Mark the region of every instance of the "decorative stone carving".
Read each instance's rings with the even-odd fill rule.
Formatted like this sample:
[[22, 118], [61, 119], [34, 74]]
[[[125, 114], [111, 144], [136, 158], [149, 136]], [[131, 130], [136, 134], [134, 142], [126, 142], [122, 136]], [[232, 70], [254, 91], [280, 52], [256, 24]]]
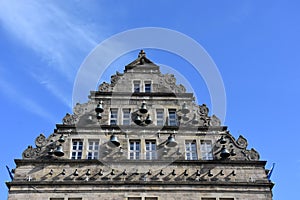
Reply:
[[23, 152], [22, 157], [25, 158], [32, 158], [34, 155], [34, 148], [32, 146], [28, 146], [26, 150]]
[[254, 149], [253, 148], [250, 150], [243, 150], [242, 153], [244, 154], [245, 158], [245, 160], [259, 160], [260, 157], [258, 152]]
[[38, 147], [42, 147], [46, 145], [47, 141], [45, 136], [41, 133], [36, 139], [35, 141], [35, 145]]
[[208, 116], [209, 109], [207, 108], [206, 104], [201, 104], [203, 105], [199, 105], [198, 114], [201, 116]]
[[84, 113], [87, 109], [87, 103], [83, 104], [77, 103], [73, 110], [74, 114], [79, 115], [85, 114]]
[[214, 150], [213, 151], [216, 156], [220, 159], [219, 153], [220, 154], [222, 148], [225, 147], [230, 153], [230, 157], [229, 155], [228, 159], [233, 160], [251, 160], [256, 161], [254, 160], [259, 160], [260, 157], [258, 152], [255, 149], [247, 150], [247, 141], [243, 136], [239, 136], [238, 140], [236, 142], [233, 136], [229, 133], [225, 135], [219, 137], [221, 138], [217, 140], [214, 146]]
[[178, 89], [178, 93], [185, 93], [186, 92], [186, 88], [183, 86], [185, 85], [179, 84]]
[[137, 59], [130, 63], [131, 64], [126, 65], [126, 70], [131, 69], [137, 66], [138, 65], [142, 65], [146, 63], [149, 64], [153, 64], [154, 66], [154, 63], [146, 57], [146, 54], [142, 49], [139, 54]]
[[165, 82], [170, 85], [175, 85], [176, 83], [176, 79], [173, 74], [165, 74], [164, 77]]
[[34, 148], [32, 146], [28, 146], [28, 148], [24, 151], [22, 155], [23, 159], [36, 158], [38, 156], [39, 156], [40, 151], [41, 153], [41, 149], [40, 147]]
[[199, 119], [203, 121], [203, 126], [209, 126], [209, 118], [207, 117], [202, 117]]
[[174, 85], [176, 86], [171, 86], [171, 87], [175, 93], [184, 93], [186, 91], [185, 87], [180, 87], [183, 85], [178, 85], [180, 86]]
[[248, 144], [247, 140], [242, 136], [240, 135], [236, 142], [240, 148], [247, 148]]
[[[36, 147], [34, 149], [32, 146], [28, 146], [26, 150], [23, 151], [22, 155], [23, 159], [36, 159], [41, 158], [43, 159], [48, 158], [52, 158], [50, 157], [49, 157], [48, 153], [50, 150], [54, 150], [58, 145], [58, 140], [60, 136], [60, 135], [55, 133], [51, 134], [47, 139], [42, 133], [35, 139], [35, 143]], [[66, 136], [67, 135], [63, 136], [66, 137]]]
[[66, 113], [65, 117], [62, 120], [63, 124], [66, 125], [74, 125], [78, 123], [80, 119], [81, 118], [85, 116], [88, 113], [92, 111], [93, 112], [96, 106], [95, 103], [95, 101], [90, 101], [88, 102], [83, 104], [77, 103], [76, 105], [73, 109], [73, 114]]
[[210, 126], [220, 126], [221, 125], [221, 121], [220, 120], [217, 116], [213, 115], [211, 117], [210, 124], [209, 122]]
[[122, 75], [123, 77], [123, 74], [117, 71], [116, 74], [111, 76], [111, 86], [114, 87], [117, 83], [121, 77]]
[[103, 83], [99, 85], [98, 90], [102, 92], [109, 92], [110, 90], [110, 84], [105, 82], [103, 82]]
[[260, 157], [258, 152], [253, 148], [251, 148], [251, 150], [249, 152], [249, 160], [259, 160]]
[[72, 125], [76, 123], [78, 119], [77, 115], [73, 114], [75, 115], [72, 115], [68, 113], [66, 113], [66, 114], [62, 121], [64, 125]]
[[183, 93], [187, 92], [186, 91], [186, 89], [182, 84], [176, 85], [176, 79], [173, 74], [159, 74], [159, 79], [158, 83], [159, 83], [156, 88], [156, 91], [163, 92]]
[[23, 152], [22, 156], [24, 159], [29, 158], [36, 158], [40, 156], [41, 156], [42, 150], [43, 149], [44, 149], [48, 142], [48, 138], [47, 140], [46, 137], [41, 133], [35, 140], [35, 142], [36, 148], [31, 147], [33, 146], [28, 146], [26, 150]]
[[[221, 122], [219, 118], [215, 115], [209, 116], [208, 115], [209, 110], [205, 104], [200, 105], [192, 104], [190, 110], [192, 110], [193, 111], [189, 113], [184, 115], [179, 112], [178, 116], [180, 120], [181, 125], [202, 126], [221, 126]], [[171, 104], [172, 102], [168, 103]]]

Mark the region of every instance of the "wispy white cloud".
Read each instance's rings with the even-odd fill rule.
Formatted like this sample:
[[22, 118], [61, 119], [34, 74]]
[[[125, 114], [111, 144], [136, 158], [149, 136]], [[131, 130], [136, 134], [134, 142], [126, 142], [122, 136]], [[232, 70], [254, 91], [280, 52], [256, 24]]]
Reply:
[[69, 75], [74, 73], [69, 73], [73, 71], [72, 60], [76, 59], [76, 52], [93, 48], [97, 43], [95, 34], [79, 23], [80, 19], [71, 13], [64, 12], [59, 6], [59, 4], [54, 4], [53, 1], [27, 1], [12, 0], [8, 1], [0, 1], [0, 17], [2, 25], [22, 42], [32, 49], [46, 60], [48, 61], [50, 66], [70, 79]]
[[[65, 10], [62, 3], [58, 1], [37, 1], [29, 0], [25, 1], [17, 0], [11, 0], [7, 1], [0, 1], [0, 25], [12, 35], [19, 42], [31, 49], [39, 56], [45, 65], [37, 67], [31, 69], [30, 75], [34, 74], [33, 78], [40, 83], [47, 82], [43, 85], [54, 95], [66, 104], [70, 105], [71, 95], [69, 95], [70, 100], [66, 100], [66, 93], [58, 83], [72, 85], [77, 70], [85, 55], [97, 44], [100, 38], [99, 33], [84, 22], [85, 19], [81, 19], [82, 15], [72, 11], [71, 9]], [[55, 74], [59, 74], [59, 81]], [[97, 30], [101, 30], [101, 27], [97, 27]]]
[[[71, 98], [70, 99], [71, 94], [68, 94], [70, 93], [63, 89], [62, 90], [62, 85], [59, 83], [62, 83], [62, 81], [58, 82], [57, 81], [49, 80], [49, 77], [43, 76], [41, 76], [35, 73], [31, 72], [29, 72], [32, 78], [34, 78], [38, 83], [42, 85], [48, 90], [56, 97], [67, 106], [71, 108], [72, 107]], [[71, 88], [70, 91], [72, 91]]]
[[28, 97], [19, 90], [18, 90], [12, 85], [7, 81], [2, 78], [0, 80], [0, 89], [1, 93], [5, 94], [5, 96], [18, 104], [23, 108], [34, 114], [43, 118], [50, 121], [55, 122], [55, 117], [52, 115], [41, 106], [34, 101], [30, 98]]

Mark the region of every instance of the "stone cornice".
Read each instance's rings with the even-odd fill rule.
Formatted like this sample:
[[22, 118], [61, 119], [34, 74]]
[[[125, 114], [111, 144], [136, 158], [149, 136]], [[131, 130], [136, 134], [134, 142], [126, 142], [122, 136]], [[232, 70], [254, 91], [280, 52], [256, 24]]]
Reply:
[[[137, 165], [142, 165], [147, 163], [158, 164], [170, 163], [169, 166], [186, 165], [190, 165], [188, 166], [195, 165], [229, 165], [250, 166], [264, 166], [266, 165], [266, 161], [257, 161], [243, 160], [245, 161], [237, 160], [176, 160], [171, 163], [170, 162], [170, 160], [163, 161], [161, 160], [119, 160], [115, 163], [123, 164], [122, 163], [130, 164], [131, 163]], [[105, 165], [99, 160], [92, 160], [84, 159], [80, 160], [64, 159], [15, 159], [15, 162], [17, 166], [27, 165], [42, 164], [53, 164], [51, 165], [58, 164], [79, 165], [83, 164], [88, 165], [95, 165], [93, 164], [101, 165]]]
[[[201, 131], [225, 131], [227, 130], [227, 126], [199, 126], [195, 129], [195, 127], [181, 125], [180, 127], [178, 126], [166, 126], [162, 127], [161, 131], [165, 131], [163, 130], [169, 131], [167, 130], [172, 131], [176, 130], [176, 131], [180, 129], [182, 131], [190, 131], [188, 130], [194, 131], [196, 130]], [[100, 126], [102, 130], [110, 130], [114, 129], [115, 131], [120, 130], [132, 130], [136, 129], [137, 130], [141, 130], [141, 127], [137, 126], [136, 127], [132, 126], [116, 125], [102, 125]], [[56, 128], [57, 128], [55, 131], [56, 133], [57, 129], [67, 129], [65, 130], [71, 129], [75, 129], [79, 130], [81, 128], [75, 125], [57, 124], [56, 123]], [[155, 130], [159, 129], [155, 126], [147, 126], [149, 127], [144, 127], [145, 130]], [[89, 130], [93, 129], [99, 129], [99, 125], [96, 124], [94, 127], [88, 127]], [[88, 129], [84, 127], [83, 127], [83, 129]], [[161, 132], [162, 134], [164, 133], [162, 132]]]
[[[170, 187], [174, 187], [179, 186], [177, 187], [189, 186], [189, 190], [193, 190], [191, 186], [200, 186], [223, 187], [248, 187], [246, 188], [255, 187], [266, 187], [272, 189], [274, 185], [274, 183], [267, 181], [244, 182], [229, 182], [207, 181], [175, 181], [171, 182], [157, 181], [127, 181], [123, 182], [111, 181], [80, 181], [80, 185], [83, 186], [99, 185], [100, 186], [115, 186], [113, 187], [119, 186], [123, 187], [134, 186], [138, 187], [141, 186], [154, 186], [161, 187], [159, 186]], [[11, 182], [6, 182], [7, 187], [10, 188], [13, 186], [51, 186], [56, 185], [54, 186], [59, 186], [78, 185], [78, 181], [55, 181], [51, 182], [43, 181], [15, 181]], [[149, 190], [153, 191], [153, 187]], [[198, 191], [197, 187], [194, 189]], [[144, 187], [143, 190], [147, 190]], [[163, 188], [166, 189], [168, 188]]]
[[96, 98], [99, 96], [103, 96], [108, 97], [106, 96], [111, 96], [118, 97], [116, 96], [129, 97], [141, 97], [145, 96], [154, 97], [168, 97], [168, 98], [172, 97], [179, 98], [177, 97], [189, 98], [193, 98], [193, 93], [181, 93], [163, 92], [153, 92], [149, 93], [141, 92], [134, 93], [124, 92], [111, 92], [113, 91], [108, 92], [96, 91], [91, 91], [89, 97], [90, 99]]

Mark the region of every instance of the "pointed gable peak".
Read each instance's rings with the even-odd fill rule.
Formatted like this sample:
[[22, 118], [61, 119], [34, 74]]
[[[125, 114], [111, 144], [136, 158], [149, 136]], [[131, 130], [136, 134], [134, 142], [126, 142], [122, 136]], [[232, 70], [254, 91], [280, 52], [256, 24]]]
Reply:
[[132, 69], [136, 67], [146, 67], [150, 69], [151, 69], [151, 67], [159, 68], [158, 67], [157, 65], [156, 65], [150, 60], [146, 57], [146, 54], [144, 50], [141, 50], [138, 55], [138, 58], [133, 61], [127, 65], [125, 67], [125, 71]]

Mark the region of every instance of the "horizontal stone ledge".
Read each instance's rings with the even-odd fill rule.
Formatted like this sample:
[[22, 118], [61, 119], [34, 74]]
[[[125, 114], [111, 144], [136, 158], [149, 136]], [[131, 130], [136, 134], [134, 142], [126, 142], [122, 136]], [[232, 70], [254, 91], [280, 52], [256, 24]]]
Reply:
[[77, 185], [78, 187], [87, 186], [91, 186], [95, 187], [96, 186], [123, 187], [127, 187], [132, 188], [129, 186], [136, 186], [141, 187], [154, 186], [161, 187], [159, 186], [170, 187], [182, 187], [186, 186], [191, 187], [203, 186], [224, 187], [231, 187], [229, 188], [244, 187], [248, 188], [251, 187], [273, 187], [274, 183], [266, 181], [250, 182], [223, 182], [209, 181], [211, 182], [205, 181], [181, 181], [173, 182], [151, 181], [147, 182], [143, 181], [124, 181], [120, 182], [110, 181], [13, 181], [11, 182], [6, 182], [6, 184], [9, 188], [15, 186], [39, 186], [43, 187], [45, 186], [53, 188], [53, 185], [58, 186]]
[[[124, 160], [110, 161], [110, 164], [127, 164], [142, 165], [151, 164], [153, 165], [158, 164], [156, 165], [168, 164], [168, 166], [185, 165], [189, 166], [192, 165], [192, 166], [199, 165], [214, 165], [218, 166], [227, 165], [250, 166], [264, 166], [266, 165], [266, 161], [260, 161], [238, 160], [126, 160], [128, 159]], [[79, 164], [94, 165], [94, 164], [101, 165], [105, 165], [105, 161], [101, 163], [101, 160], [93, 159], [92, 160], [86, 159], [75, 160], [69, 159], [60, 159], [53, 158], [51, 159], [15, 159], [15, 162], [17, 166], [36, 164], [52, 164], [50, 165], [58, 164], [62, 164], [75, 165]]]
[[135, 96], [144, 97], [142, 96], [157, 97], [166, 97], [171, 98], [169, 97], [174, 97], [179, 98], [177, 97], [193, 98], [194, 94], [192, 93], [182, 93], [164, 92], [133, 92], [135, 93], [127, 92], [107, 92], [95, 91], [91, 91], [89, 97], [89, 98], [93, 99], [97, 99], [102, 95], [106, 96], [105, 98], [107, 98], [107, 96], [113, 96], [117, 97], [118, 96], [124, 97], [124, 96], [128, 98], [128, 97]]
[[[225, 131], [227, 130], [227, 126], [191, 126], [187, 125], [173, 126], [162, 126], [164, 127], [150, 126], [144, 127], [129, 125], [128, 126], [124, 125], [101, 125], [99, 128], [99, 125], [92, 125], [88, 127], [84, 126], [71, 125], [61, 124], [56, 124], [56, 128], [57, 128], [55, 132], [57, 132], [57, 129], [61, 129], [59, 133], [65, 132], [62, 130], [65, 130], [66, 134], [71, 130], [75, 132], [78, 130], [80, 133], [80, 129], [87, 130], [85, 129], [92, 130], [101, 130], [104, 134], [106, 130], [111, 131], [113, 130], [116, 131], [126, 132], [123, 130], [138, 130], [143, 131], [141, 130], [157, 131], [157, 133], [164, 134], [170, 134], [169, 132], [165, 133], [163, 132], [166, 131], [180, 131], [175, 133], [181, 136], [181, 131], [185, 132], [188, 131], [193, 131], [196, 136], [208, 134], [216, 134], [214, 133], [209, 133], [209, 131]], [[199, 133], [196, 131], [205, 131], [205, 133]]]

